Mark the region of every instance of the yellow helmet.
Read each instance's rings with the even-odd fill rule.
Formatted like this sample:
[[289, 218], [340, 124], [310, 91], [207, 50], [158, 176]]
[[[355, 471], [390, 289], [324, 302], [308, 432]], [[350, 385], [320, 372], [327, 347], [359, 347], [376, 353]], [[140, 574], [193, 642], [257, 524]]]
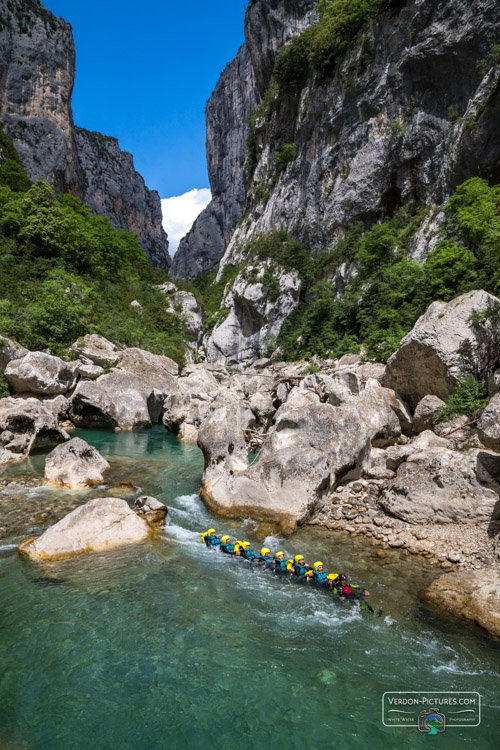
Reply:
[[277, 553], [276, 551], [275, 558], [279, 558], [281, 556], [285, 557], [284, 556], [284, 552], [282, 551], [278, 551]]
[[250, 543], [247, 541], [243, 541], [245, 542], [241, 542], [241, 546], [245, 549], [248, 549], [246, 548], [250, 547]]
[[327, 578], [330, 580], [334, 581], [335, 580], [338, 578], [338, 574], [328, 574]]
[[226, 535], [222, 537], [221, 540], [222, 543], [226, 543], [230, 541], [230, 537], [227, 535]]
[[304, 556], [299, 554], [297, 555], [296, 555], [294, 559], [297, 564], [300, 560], [304, 560]]
[[215, 529], [209, 529], [207, 532], [207, 534], [215, 534]]
[[270, 553], [270, 549], [265, 547], [261, 549], [261, 556], [265, 556], [266, 554]]
[[318, 571], [319, 567], [324, 565], [323, 564], [321, 561], [318, 561], [314, 563], [313, 567], [315, 571]]

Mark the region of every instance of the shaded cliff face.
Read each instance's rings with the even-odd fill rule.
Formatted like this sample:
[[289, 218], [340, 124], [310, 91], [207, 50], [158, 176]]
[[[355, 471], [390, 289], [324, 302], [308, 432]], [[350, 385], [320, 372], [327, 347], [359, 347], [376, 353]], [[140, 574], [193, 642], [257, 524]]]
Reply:
[[182, 239], [172, 264], [172, 276], [177, 277], [192, 277], [209, 272], [216, 266], [220, 259], [235, 227], [243, 214], [245, 204], [244, 167], [246, 156], [246, 142], [249, 130], [247, 118], [260, 102], [248, 48], [243, 44], [232, 62], [226, 66], [207, 104], [206, 111], [206, 145], [208, 173], [213, 199], [196, 220], [188, 235]]
[[[441, 205], [460, 181], [474, 175], [500, 179], [500, 144], [495, 136], [499, 94], [497, 75], [490, 72], [483, 81], [476, 63], [486, 57], [498, 38], [500, 28], [497, 0], [456, 0], [440, 3], [417, 0], [406, 5], [396, 18], [382, 13], [372, 21], [338, 66], [335, 76], [322, 85], [312, 76], [302, 91], [278, 89], [268, 115], [255, 123], [258, 160], [249, 192], [250, 220], [236, 230], [222, 262], [234, 262], [248, 238], [274, 227], [284, 228], [310, 248], [333, 247], [351, 222], [361, 220], [367, 227], [409, 201]], [[276, 153], [287, 143], [295, 143], [296, 155], [280, 174], [276, 175]]]
[[[459, 183], [475, 175], [500, 182], [500, 141], [496, 133], [500, 109], [500, 65], [483, 63], [500, 37], [500, 19], [496, 0], [450, 0], [438, 3], [419, 0], [397, 5], [397, 13], [381, 13], [371, 19], [350, 44], [350, 49], [335, 61], [335, 73], [324, 79], [313, 72], [301, 87], [275, 83], [273, 69], [276, 54], [291, 28], [298, 31], [315, 21], [314, 10], [303, 0], [255, 0], [248, 8], [245, 25], [248, 47], [265, 103], [254, 117], [253, 153], [248, 156], [245, 219], [236, 228], [220, 263], [219, 278], [224, 266], [253, 263], [246, 250], [251, 239], [275, 229], [283, 229], [312, 253], [323, 248], [334, 248], [355, 221], [368, 229], [375, 223], [391, 216], [401, 205], [420, 204], [434, 207], [416, 234], [411, 256], [422, 262], [436, 243], [436, 232], [443, 215], [438, 211]], [[232, 326], [220, 322], [205, 343], [210, 358], [238, 365], [268, 353], [256, 328], [266, 331], [267, 320], [239, 318], [228, 287], [224, 296]], [[329, 279], [333, 295], [342, 293], [356, 269], [341, 264]], [[273, 312], [273, 330], [279, 329], [280, 319]]]
[[168, 241], [162, 226], [161, 201], [157, 192], [148, 190], [141, 175], [135, 171], [132, 154], [120, 150], [117, 139], [75, 127], [74, 132], [81, 170], [84, 179], [82, 186], [85, 190], [82, 199], [97, 214], [108, 217], [115, 228], [124, 228], [136, 233], [141, 246], [153, 265], [159, 268], [169, 267]]
[[135, 231], [142, 247], [154, 265], [168, 267], [169, 262], [167, 238], [161, 226], [161, 204], [157, 194], [147, 189], [141, 176], [135, 172], [131, 156], [119, 150], [117, 141], [98, 134], [84, 136], [85, 132], [74, 127], [71, 102], [75, 71], [75, 52], [71, 26], [62, 19], [55, 17], [36, 0], [0, 0], [0, 119], [4, 122], [6, 131], [12, 139], [30, 179], [46, 179], [56, 190], [72, 193], [91, 206], [95, 212], [110, 219], [114, 226]]
[[271, 83], [276, 53], [290, 38], [299, 34], [305, 29], [318, 20], [316, 8], [317, 0], [254, 0], [250, 4], [245, 17], [245, 37], [249, 50], [257, 84], [261, 97], [265, 92]]

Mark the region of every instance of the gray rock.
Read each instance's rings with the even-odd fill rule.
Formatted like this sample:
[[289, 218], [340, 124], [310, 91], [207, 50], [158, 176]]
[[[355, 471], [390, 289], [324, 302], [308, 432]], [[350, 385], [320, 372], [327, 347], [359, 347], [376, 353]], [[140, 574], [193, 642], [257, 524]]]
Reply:
[[[485, 454], [477, 450], [471, 450], [465, 453], [459, 453], [441, 448], [411, 455], [406, 462], [399, 467], [395, 478], [389, 481], [379, 500], [380, 504], [385, 510], [406, 522], [419, 524], [478, 523], [489, 523], [493, 518], [500, 517], [500, 484], [497, 477], [492, 475], [496, 470], [484, 464]], [[481, 467], [478, 478], [478, 465]]]
[[[232, 366], [241, 366], [257, 359], [268, 353], [268, 342], [275, 340], [285, 319], [298, 304], [301, 282], [296, 272], [288, 272], [278, 268], [273, 270], [279, 293], [276, 299], [260, 281], [269, 265], [265, 263], [254, 267], [245, 267], [238, 275], [231, 287], [227, 289], [220, 307], [229, 309], [229, 313], [225, 319], [216, 325], [209, 337], [204, 340], [208, 360], [218, 362]], [[252, 269], [256, 271], [256, 281], [251, 277]]]
[[8, 397], [0, 400], [0, 431], [3, 449], [0, 454], [0, 462], [6, 462], [23, 458], [35, 449], [56, 445], [69, 439], [69, 435], [59, 426], [58, 417], [60, 405], [55, 398], [51, 401], [43, 402], [31, 397], [25, 398]]
[[23, 357], [10, 361], [5, 370], [5, 374], [12, 387], [19, 393], [28, 392], [43, 395], [52, 395], [64, 393], [71, 389], [75, 381], [73, 370], [68, 363], [57, 357], [41, 352], [30, 352]]
[[116, 365], [119, 359], [117, 348], [114, 344], [103, 337], [93, 334], [87, 334], [79, 339], [71, 346], [76, 355], [89, 361], [95, 365], [102, 367], [110, 367]]
[[495, 371], [490, 378], [488, 382], [488, 391], [490, 398], [500, 392], [500, 368], [495, 370]]
[[[308, 519], [319, 500], [348, 472], [360, 471], [370, 451], [370, 432], [359, 411], [354, 405], [348, 404], [335, 408], [327, 404], [307, 404], [297, 407], [286, 405], [277, 413], [275, 426], [265, 437], [258, 460], [248, 468], [245, 449], [240, 439], [237, 452], [235, 442], [233, 453], [237, 455], [236, 464], [232, 454], [229, 463], [222, 450], [213, 452], [211, 442], [218, 444], [217, 432], [213, 437], [204, 422], [201, 426], [199, 444], [212, 461], [205, 468], [201, 493], [210, 508], [227, 516], [250, 515], [261, 520], [278, 521], [287, 530]], [[226, 417], [221, 413], [222, 430], [226, 430]], [[209, 418], [210, 431], [214, 428], [213, 420]], [[238, 424], [237, 418], [233, 417], [234, 424]], [[241, 425], [238, 429], [239, 436], [242, 431]], [[227, 445], [227, 437], [222, 444]]]
[[0, 368], [5, 369], [11, 360], [19, 359], [28, 354], [28, 350], [20, 345], [15, 341], [2, 335], [0, 338]]
[[76, 437], [55, 448], [47, 455], [45, 462], [45, 478], [49, 483], [64, 486], [73, 489], [101, 484], [104, 482], [104, 474], [110, 467], [108, 463], [95, 448], [82, 439]]
[[471, 571], [465, 577], [462, 572], [445, 574], [432, 582], [422, 595], [425, 601], [446, 612], [474, 621], [496, 638], [500, 638], [500, 565], [495, 565], [476, 571]]
[[162, 404], [157, 402], [178, 393], [177, 380], [168, 372], [169, 362], [164, 365], [163, 360], [169, 359], [138, 350], [126, 350], [127, 354], [119, 365], [128, 368], [103, 375], [94, 381], [84, 380], [79, 382], [72, 396], [70, 404], [70, 417], [75, 425], [85, 427], [102, 427], [126, 429], [148, 427], [154, 422], [160, 419], [162, 412]]
[[39, 537], [28, 538], [21, 542], [18, 549], [21, 554], [37, 559], [52, 560], [64, 559], [79, 554], [105, 550], [127, 543], [142, 541], [150, 534], [150, 525], [130, 509], [126, 501], [118, 498], [108, 497], [104, 498], [96, 498], [75, 509]]
[[164, 525], [168, 511], [168, 507], [155, 498], [148, 496], [141, 496], [136, 499], [134, 506], [134, 512], [148, 522], [151, 526], [160, 526]]
[[445, 402], [435, 396], [428, 395], [421, 399], [418, 403], [413, 416], [413, 425], [415, 433], [420, 433], [426, 430], [431, 430], [435, 427], [436, 414], [445, 406]]
[[84, 379], [94, 380], [95, 379], [104, 373], [104, 369], [98, 365], [86, 364], [79, 362], [74, 366], [74, 372], [76, 376], [80, 375]]
[[487, 321], [480, 326], [471, 321], [472, 314], [500, 308], [500, 300], [483, 291], [473, 291], [447, 303], [434, 302], [417, 322], [411, 332], [402, 340], [399, 348], [388, 361], [383, 381], [384, 385], [396, 391], [414, 407], [425, 396], [430, 394], [445, 400], [459, 383], [461, 377], [472, 375], [486, 382], [490, 376], [498, 353], [493, 322]]
[[500, 393], [496, 393], [490, 401], [488, 405], [483, 412], [477, 427], [479, 438], [482, 444], [494, 451], [500, 453]]

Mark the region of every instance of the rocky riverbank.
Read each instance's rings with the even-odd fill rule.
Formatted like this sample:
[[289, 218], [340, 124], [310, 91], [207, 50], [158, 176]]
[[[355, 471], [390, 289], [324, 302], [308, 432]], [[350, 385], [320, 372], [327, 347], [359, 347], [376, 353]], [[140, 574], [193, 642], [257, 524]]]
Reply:
[[[223, 365], [210, 363], [188, 364], [181, 371], [173, 360], [138, 349], [121, 349], [98, 336], [86, 336], [74, 344], [75, 360], [67, 362], [43, 352], [26, 352], [11, 342], [4, 342], [5, 374], [15, 394], [0, 400], [0, 462], [19, 460], [41, 447], [65, 442], [47, 458], [46, 480], [68, 486], [89, 486], [99, 480], [107, 465], [83, 441], [71, 440], [67, 430], [71, 425], [119, 429], [142, 428], [161, 423], [181, 440], [199, 442], [205, 464], [200, 493], [210, 510], [226, 517], [250, 517], [279, 525], [287, 534], [305, 523], [365, 538], [382, 549], [401, 549], [404, 554], [420, 555], [445, 570], [479, 569], [496, 564], [500, 550], [500, 457], [498, 453], [499, 397], [498, 325], [494, 320], [500, 301], [480, 290], [446, 303], [434, 303], [405, 338], [387, 364], [364, 362], [359, 355], [348, 355], [338, 360], [293, 363], [278, 362], [279, 355], [232, 374]], [[464, 416], [442, 423], [438, 417], [446, 399], [468, 375], [489, 386], [490, 403], [473, 421]]]

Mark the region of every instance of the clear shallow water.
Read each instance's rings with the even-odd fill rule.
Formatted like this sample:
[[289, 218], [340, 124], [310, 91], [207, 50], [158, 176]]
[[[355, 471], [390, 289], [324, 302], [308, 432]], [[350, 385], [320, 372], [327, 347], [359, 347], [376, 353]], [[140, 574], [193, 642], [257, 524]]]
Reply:
[[[54, 488], [13, 486], [5, 504], [12, 520], [17, 507], [49, 508], [50, 521], [31, 524], [39, 530], [72, 507], [98, 494], [121, 494], [132, 502], [138, 492], [148, 492], [169, 503], [169, 526], [158, 539], [102, 554], [83, 556], [58, 563], [38, 564], [18, 558], [14, 545], [27, 530], [11, 523], [0, 541], [0, 749], [82, 750], [245, 747], [250, 748], [424, 748], [434, 741], [442, 748], [490, 749], [500, 746], [499, 647], [474, 627], [434, 616], [419, 604], [415, 593], [433, 574], [415, 560], [403, 561], [398, 551], [380, 560], [372, 549], [307, 528], [288, 541], [252, 521], [221, 521], [208, 512], [196, 495], [203, 465], [197, 446], [181, 444], [158, 427], [148, 432], [117, 433], [77, 431], [112, 461], [112, 483], [122, 480], [134, 486], [74, 492]], [[327, 561], [331, 570], [344, 570], [371, 589], [373, 604], [385, 610], [380, 620], [330, 600], [327, 595], [269, 575], [243, 562], [204, 550], [198, 534], [209, 525], [269, 546]], [[381, 695], [386, 690], [478, 690], [483, 696], [483, 722], [479, 728], [450, 729], [434, 740], [413, 729], [385, 728], [381, 721]], [[43, 455], [4, 470], [0, 478], [13, 481], [28, 474], [32, 483], [43, 470]]]

